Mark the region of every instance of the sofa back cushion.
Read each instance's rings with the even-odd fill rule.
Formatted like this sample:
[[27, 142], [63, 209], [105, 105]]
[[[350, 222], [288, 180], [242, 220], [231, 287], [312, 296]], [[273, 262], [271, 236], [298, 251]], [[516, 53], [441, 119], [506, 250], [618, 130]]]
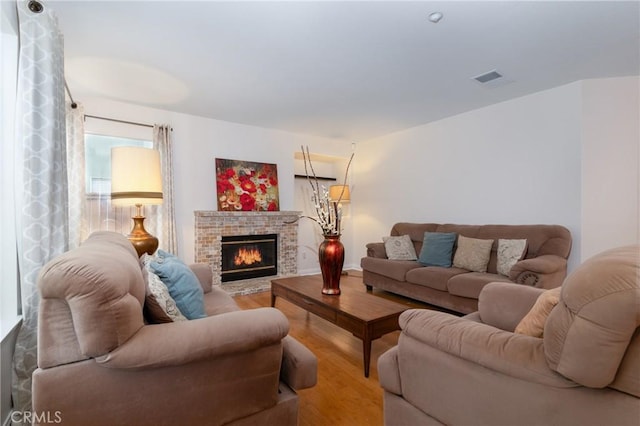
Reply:
[[390, 235], [409, 235], [414, 243], [417, 254], [421, 251], [425, 232], [453, 232], [464, 237], [480, 239], [493, 239], [494, 241], [491, 251], [490, 259], [487, 268], [487, 272], [497, 274], [497, 259], [498, 239], [527, 239], [527, 249], [524, 259], [533, 258], [543, 255], [551, 254], [567, 259], [571, 250], [572, 238], [569, 230], [563, 226], [542, 224], [538, 225], [474, 225], [423, 223], [404, 223], [397, 223], [392, 227]]
[[136, 252], [131, 243], [121, 234], [110, 232], [93, 233], [79, 248], [67, 252], [53, 259], [42, 268], [38, 281], [40, 297], [38, 336], [38, 364], [40, 368], [46, 368], [106, 354], [126, 341], [143, 326], [142, 308], [145, 296], [145, 286], [140, 263]]
[[[637, 350], [627, 354], [631, 341], [640, 323], [640, 246], [629, 246], [606, 251], [589, 259], [567, 277], [563, 284], [559, 303], [551, 312], [545, 325], [544, 334], [544, 346], [548, 364], [553, 370], [578, 383], [589, 387], [600, 388], [610, 385], [615, 380], [622, 361], [625, 356], [637, 355]], [[629, 360], [635, 367], [631, 368], [626, 364], [622, 374], [636, 374], [640, 365], [640, 359]], [[618, 385], [634, 388], [622, 378], [618, 376]]]

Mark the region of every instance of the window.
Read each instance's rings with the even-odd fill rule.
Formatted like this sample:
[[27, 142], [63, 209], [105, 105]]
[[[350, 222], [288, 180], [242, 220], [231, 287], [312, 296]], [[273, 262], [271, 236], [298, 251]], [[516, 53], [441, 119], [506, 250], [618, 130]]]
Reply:
[[[116, 207], [111, 206], [110, 194], [111, 190], [111, 148], [119, 146], [133, 146], [149, 148], [153, 148], [153, 141], [132, 139], [85, 133], [85, 182], [86, 200], [84, 212], [84, 218], [87, 225], [83, 239], [91, 233], [100, 230], [108, 230], [126, 234], [131, 230], [132, 226], [131, 218], [134, 213], [135, 207]], [[149, 217], [155, 214], [155, 206], [147, 206], [146, 216]], [[149, 232], [155, 231], [151, 221], [146, 221], [145, 226]]]

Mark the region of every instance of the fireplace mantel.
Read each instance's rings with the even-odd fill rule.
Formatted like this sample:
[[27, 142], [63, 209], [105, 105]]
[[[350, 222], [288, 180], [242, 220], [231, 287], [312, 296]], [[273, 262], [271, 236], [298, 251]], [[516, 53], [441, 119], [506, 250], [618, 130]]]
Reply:
[[222, 285], [223, 289], [227, 283], [221, 283], [222, 260], [221, 255], [223, 236], [241, 235], [278, 234], [278, 272], [277, 276], [236, 281], [235, 283], [241, 284], [245, 282], [247, 287], [256, 287], [256, 284], [263, 284], [267, 287], [272, 278], [295, 275], [297, 271], [298, 221], [302, 212], [296, 211], [256, 212], [242, 211], [238, 212], [220, 211], [194, 211], [195, 221], [195, 262], [209, 264], [213, 272], [213, 285]]
[[301, 211], [233, 211], [214, 211], [196, 210], [194, 213], [195, 217], [220, 217], [237, 218], [248, 217], [246, 218], [267, 217], [275, 218], [282, 217], [294, 220], [300, 217], [302, 213]]

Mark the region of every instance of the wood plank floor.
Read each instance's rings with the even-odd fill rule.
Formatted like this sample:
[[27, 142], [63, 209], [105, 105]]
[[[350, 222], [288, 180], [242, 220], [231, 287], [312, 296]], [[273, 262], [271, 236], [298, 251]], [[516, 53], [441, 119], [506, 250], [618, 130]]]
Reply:
[[[374, 426], [383, 425], [382, 390], [378, 382], [377, 365], [378, 356], [397, 344], [399, 331], [393, 332], [373, 341], [371, 359], [370, 377], [365, 379], [363, 371], [362, 342], [350, 333], [278, 297], [275, 307], [282, 311], [290, 321], [290, 334], [310, 349], [318, 358], [318, 384], [313, 388], [299, 391], [299, 426], [305, 426], [348, 425], [346, 426], [370, 425]], [[233, 297], [242, 309], [249, 309], [270, 306], [270, 292]], [[426, 308], [429, 306], [381, 291], [374, 290], [375, 295], [397, 301], [413, 308]]]

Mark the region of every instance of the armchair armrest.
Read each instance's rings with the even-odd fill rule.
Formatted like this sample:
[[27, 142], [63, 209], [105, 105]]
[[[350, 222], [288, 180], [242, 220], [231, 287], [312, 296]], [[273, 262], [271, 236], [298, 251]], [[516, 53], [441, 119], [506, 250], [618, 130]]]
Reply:
[[376, 242], [374, 243], [369, 243], [366, 245], [367, 251], [367, 256], [369, 257], [382, 258], [387, 258], [385, 247], [383, 242]]
[[295, 390], [310, 388], [314, 386], [317, 382], [317, 358], [308, 348], [289, 335], [283, 339], [283, 355], [281, 373], [280, 375], [282, 380]]
[[539, 288], [553, 288], [561, 285], [562, 281], [566, 275], [567, 265], [567, 260], [562, 257], [555, 255], [544, 255], [533, 258], [527, 259], [519, 261], [510, 269], [509, 279], [518, 284], [522, 284]]
[[402, 395], [400, 372], [398, 362], [398, 346], [396, 346], [383, 353], [378, 359], [378, 370], [379, 382], [382, 388], [388, 392], [398, 395]]
[[202, 288], [203, 288], [204, 293], [209, 293], [212, 289], [213, 273], [209, 264], [203, 263], [196, 263], [188, 265], [194, 273], [198, 279]]
[[276, 308], [259, 308], [251, 310], [231, 312], [201, 319], [144, 326], [126, 342], [110, 353], [95, 359], [98, 363], [106, 367], [125, 369], [142, 369], [181, 365], [218, 356], [252, 350], [280, 342], [288, 333], [289, 325], [285, 316]]
[[533, 287], [501, 282], [494, 282], [486, 285], [481, 291], [478, 301], [478, 315], [483, 323], [499, 328], [499, 329], [512, 332], [525, 315], [530, 311], [538, 297], [544, 290]]
[[428, 310], [412, 309], [401, 314], [399, 321], [402, 332], [399, 342], [399, 362], [402, 363], [402, 354], [403, 340], [409, 337], [441, 351], [485, 367], [493, 371], [523, 380], [560, 388], [576, 387], [578, 385], [551, 370], [548, 366], [545, 357], [542, 339], [507, 332], [488, 325], [467, 320], [446, 313]]

